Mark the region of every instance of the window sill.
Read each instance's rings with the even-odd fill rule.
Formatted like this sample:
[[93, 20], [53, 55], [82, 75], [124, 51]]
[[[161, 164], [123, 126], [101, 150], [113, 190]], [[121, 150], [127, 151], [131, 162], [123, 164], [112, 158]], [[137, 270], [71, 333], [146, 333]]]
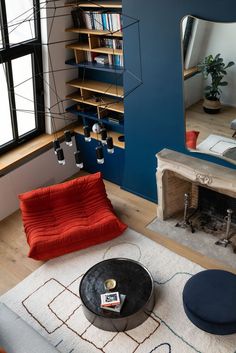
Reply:
[[197, 67], [195, 66], [193, 67], [188, 69], [184, 69], [184, 80], [185, 80], [195, 75], [199, 72]]
[[[43, 134], [10, 151], [0, 156], [0, 178], [20, 166], [46, 151], [52, 148], [52, 143], [54, 139], [54, 135]], [[57, 138], [63, 140], [64, 133], [64, 129], [57, 132]], [[73, 124], [65, 128], [67, 129], [73, 129], [78, 124]]]

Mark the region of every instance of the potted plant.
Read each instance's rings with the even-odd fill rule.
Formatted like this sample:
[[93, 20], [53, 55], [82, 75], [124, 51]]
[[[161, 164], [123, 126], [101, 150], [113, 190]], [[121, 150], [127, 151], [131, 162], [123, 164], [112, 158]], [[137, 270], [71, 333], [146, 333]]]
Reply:
[[198, 70], [202, 72], [204, 79], [211, 78], [211, 83], [205, 87], [205, 98], [203, 104], [204, 111], [207, 113], [214, 114], [219, 112], [221, 107], [220, 98], [221, 91], [221, 87], [229, 85], [227, 81], [223, 81], [224, 76], [227, 74], [226, 69], [234, 65], [234, 61], [230, 61], [226, 66], [221, 55], [222, 54], [217, 54], [214, 58], [212, 54], [208, 56], [198, 65]]

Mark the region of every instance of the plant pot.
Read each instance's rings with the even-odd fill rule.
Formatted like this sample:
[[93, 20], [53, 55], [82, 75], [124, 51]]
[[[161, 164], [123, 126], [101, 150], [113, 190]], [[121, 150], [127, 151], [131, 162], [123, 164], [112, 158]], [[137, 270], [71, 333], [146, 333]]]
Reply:
[[219, 112], [221, 108], [221, 104], [219, 100], [220, 99], [212, 98], [205, 98], [203, 104], [203, 108], [206, 113], [211, 114], [215, 114], [219, 113]]

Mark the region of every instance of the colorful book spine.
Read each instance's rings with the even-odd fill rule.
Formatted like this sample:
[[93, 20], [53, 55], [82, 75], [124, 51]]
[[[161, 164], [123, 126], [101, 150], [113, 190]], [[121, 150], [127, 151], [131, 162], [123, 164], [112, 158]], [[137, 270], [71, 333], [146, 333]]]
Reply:
[[[103, 13], [100, 11], [83, 11], [82, 19], [84, 23], [86, 28], [90, 29], [101, 30], [107, 30], [113, 32], [121, 31], [122, 29], [121, 18], [121, 14], [117, 13]], [[74, 22], [76, 22], [75, 12], [74, 14], [73, 12]]]
[[107, 30], [108, 28], [107, 27], [107, 23], [106, 14], [102, 13], [102, 20], [103, 30]]

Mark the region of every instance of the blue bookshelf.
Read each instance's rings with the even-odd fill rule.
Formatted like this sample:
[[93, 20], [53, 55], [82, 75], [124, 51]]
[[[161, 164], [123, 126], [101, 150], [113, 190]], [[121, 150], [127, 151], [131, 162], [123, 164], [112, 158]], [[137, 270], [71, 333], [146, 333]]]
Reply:
[[124, 121], [122, 121], [118, 124], [110, 121], [106, 118], [98, 118], [97, 113], [95, 112], [83, 112], [78, 110], [77, 108], [77, 104], [74, 104], [66, 108], [66, 111], [78, 116], [79, 118], [80, 116], [83, 120], [83, 124], [86, 125], [90, 125], [94, 123], [99, 122], [101, 123], [107, 128], [120, 133], [124, 133]]
[[66, 60], [65, 63], [66, 64], [71, 66], [93, 70], [104, 71], [113, 73], [117, 73], [121, 74], [124, 72], [124, 68], [123, 67], [105, 64], [99, 64], [95, 62], [92, 62], [84, 61], [80, 63], [76, 63], [76, 60], [72, 58], [73, 59]]
[[[104, 178], [120, 185], [122, 185], [125, 149], [120, 137], [124, 137], [124, 108], [123, 99], [124, 95], [123, 84], [123, 79], [124, 67], [119, 65], [123, 65], [122, 34], [121, 30], [117, 31], [112, 34], [108, 31], [102, 30], [94, 30], [87, 28], [77, 28], [74, 22], [74, 27], [66, 29], [66, 32], [78, 33], [78, 42], [66, 46], [68, 50], [73, 50], [74, 54], [74, 58], [67, 59], [64, 63], [72, 68], [78, 69], [78, 77], [65, 83], [70, 89], [67, 94], [66, 98], [74, 103], [66, 107], [66, 111], [74, 115], [78, 118], [78, 128], [75, 128], [77, 147], [83, 155], [84, 169], [90, 172], [95, 172], [99, 170], [103, 173]], [[99, 123], [107, 129], [108, 136], [112, 137], [115, 150], [114, 154], [108, 154], [104, 147], [105, 161], [104, 165], [98, 165], [96, 159], [95, 148], [99, 143], [100, 135], [91, 133], [92, 138], [90, 143], [85, 141], [83, 133], [83, 126], [88, 125], [91, 129], [95, 123]], [[105, 64], [98, 63], [93, 60], [95, 53], [109, 63]], [[115, 2], [111, 2], [109, 13], [116, 12], [114, 6]], [[95, 4], [90, 3], [88, 11], [94, 11]], [[77, 8], [84, 7], [78, 4]], [[121, 2], [117, 8], [121, 8]], [[84, 26], [88, 27], [87, 22]], [[109, 40], [112, 41], [110, 46]]]

